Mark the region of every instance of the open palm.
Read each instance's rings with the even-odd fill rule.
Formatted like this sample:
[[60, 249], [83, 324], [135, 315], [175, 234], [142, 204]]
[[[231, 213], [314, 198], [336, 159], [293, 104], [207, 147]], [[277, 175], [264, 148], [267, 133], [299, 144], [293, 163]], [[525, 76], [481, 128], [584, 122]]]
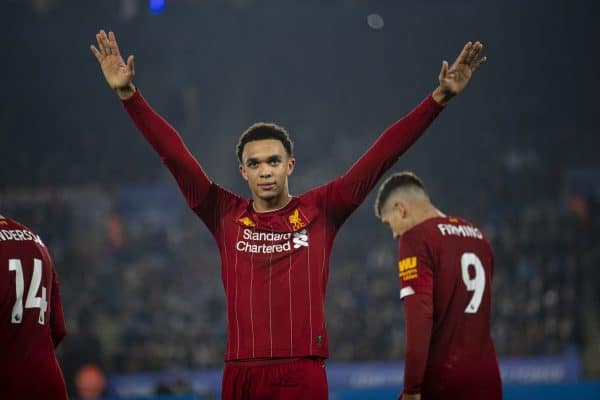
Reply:
[[117, 90], [127, 87], [131, 84], [134, 74], [134, 60], [133, 56], [129, 56], [126, 64], [120, 53], [119, 48], [115, 36], [113, 32], [109, 32], [108, 37], [103, 29], [96, 36], [98, 48], [93, 45], [89, 46], [92, 52], [100, 64], [102, 71], [107, 82], [111, 88]]
[[442, 67], [439, 76], [440, 89], [448, 96], [453, 96], [461, 92], [467, 85], [473, 73], [486, 61], [487, 57], [477, 57], [483, 48], [483, 44], [479, 42], [468, 42], [450, 68], [445, 60], [442, 64]]

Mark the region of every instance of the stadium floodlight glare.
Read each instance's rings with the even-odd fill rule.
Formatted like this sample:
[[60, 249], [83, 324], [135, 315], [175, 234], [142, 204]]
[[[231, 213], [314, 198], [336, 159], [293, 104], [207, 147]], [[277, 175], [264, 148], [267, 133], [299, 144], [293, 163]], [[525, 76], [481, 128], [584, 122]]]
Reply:
[[166, 4], [166, 0], [149, 0], [149, 9], [152, 15], [158, 15], [160, 14], [164, 11]]
[[383, 28], [384, 26], [384, 21], [381, 15], [377, 14], [369, 14], [367, 18], [367, 22], [370, 28], [374, 30], [379, 30]]

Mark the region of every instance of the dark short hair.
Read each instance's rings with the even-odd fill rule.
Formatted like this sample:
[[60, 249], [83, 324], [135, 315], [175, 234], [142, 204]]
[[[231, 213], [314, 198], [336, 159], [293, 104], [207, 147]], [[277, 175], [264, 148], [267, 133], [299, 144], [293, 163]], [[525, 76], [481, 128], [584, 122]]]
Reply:
[[248, 142], [260, 140], [271, 139], [279, 140], [284, 147], [288, 155], [292, 158], [293, 152], [293, 144], [285, 128], [273, 123], [258, 122], [253, 124], [241, 134], [236, 149], [236, 153], [241, 164], [242, 162], [242, 156], [244, 147]]
[[420, 178], [410, 171], [402, 171], [404, 172], [395, 173], [388, 177], [381, 185], [378, 192], [375, 203], [375, 215], [379, 218], [381, 218], [381, 212], [383, 207], [390, 196], [396, 189], [409, 187], [418, 188], [425, 192], [425, 187]]

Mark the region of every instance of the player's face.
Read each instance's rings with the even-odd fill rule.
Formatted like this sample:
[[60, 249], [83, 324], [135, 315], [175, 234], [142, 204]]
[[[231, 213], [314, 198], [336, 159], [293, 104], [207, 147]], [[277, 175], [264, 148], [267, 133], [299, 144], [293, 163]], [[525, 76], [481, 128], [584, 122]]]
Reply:
[[387, 204], [382, 208], [381, 217], [382, 222], [388, 226], [391, 230], [394, 238], [397, 239], [413, 226], [412, 220], [410, 219], [406, 209], [402, 203], [398, 202], [391, 204]]
[[288, 155], [283, 145], [279, 140], [273, 139], [263, 139], [249, 142], [245, 144], [242, 155], [243, 162], [240, 166], [240, 171], [245, 180], [247, 180], [253, 196], [265, 201], [277, 200], [283, 196], [287, 199], [288, 191], [287, 178], [292, 172], [296, 161]]

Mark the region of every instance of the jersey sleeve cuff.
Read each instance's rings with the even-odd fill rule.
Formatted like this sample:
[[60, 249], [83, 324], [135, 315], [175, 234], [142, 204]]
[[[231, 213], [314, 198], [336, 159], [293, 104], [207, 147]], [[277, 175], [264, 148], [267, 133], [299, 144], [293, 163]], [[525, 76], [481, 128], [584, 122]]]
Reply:
[[426, 105], [434, 109], [438, 112], [439, 112], [445, 108], [447, 104], [441, 104], [434, 100], [433, 97], [433, 93], [430, 93], [424, 102]]
[[401, 288], [400, 293], [400, 299], [402, 299], [408, 296], [413, 295], [416, 293], [414, 289], [410, 286], [406, 286], [406, 287]]
[[144, 102], [144, 100], [139, 89], [137, 88], [136, 88], [134, 93], [131, 97], [127, 99], [121, 100], [122, 104], [127, 108], [136, 106], [143, 102]]

